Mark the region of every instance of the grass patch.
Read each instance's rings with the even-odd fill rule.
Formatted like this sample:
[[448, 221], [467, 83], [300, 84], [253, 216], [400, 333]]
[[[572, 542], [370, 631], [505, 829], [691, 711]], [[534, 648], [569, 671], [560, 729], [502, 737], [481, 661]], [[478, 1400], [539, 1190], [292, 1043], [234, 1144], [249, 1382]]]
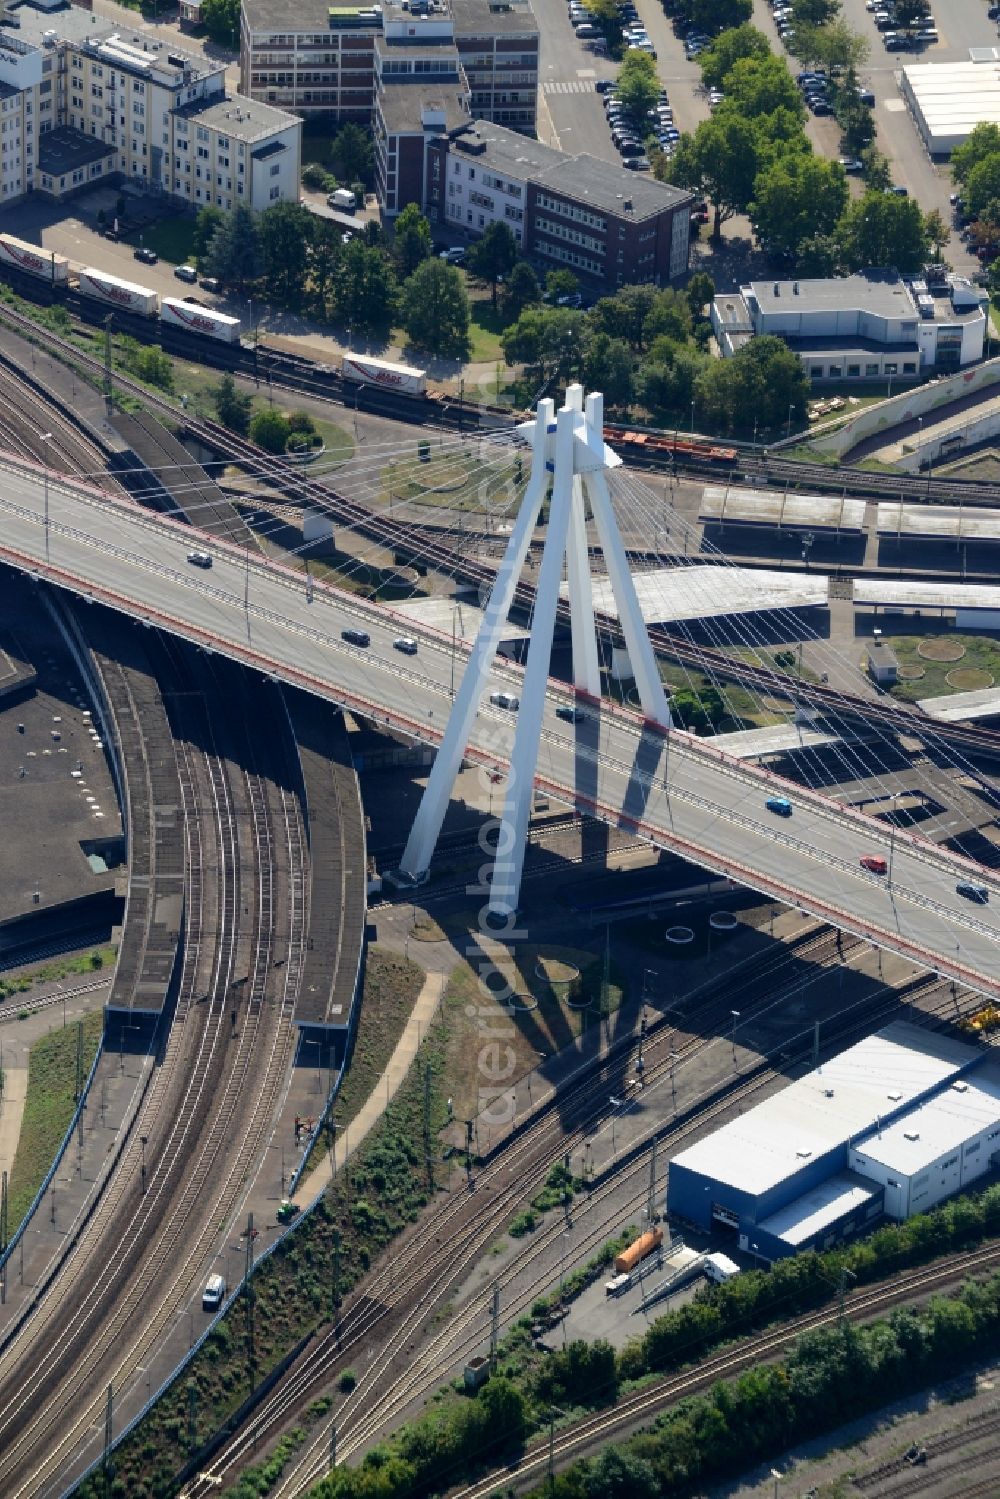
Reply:
[[494, 362], [504, 363], [501, 341], [501, 336], [507, 323], [499, 309], [494, 310], [489, 299], [475, 299], [470, 302], [469, 342], [470, 346], [469, 361], [477, 363]]
[[[934, 645], [935, 640], [914, 634], [888, 637], [887, 642], [894, 651], [900, 664], [908, 672], [923, 668], [922, 677], [910, 676], [895, 683], [889, 691], [904, 702], [971, 689], [961, 684], [968, 680], [975, 685], [989, 685], [986, 679], [1000, 680], [1000, 642], [992, 638], [967, 635], [947, 635], [942, 643], [952, 649], [945, 659], [935, 659], [928, 654], [928, 648]], [[962, 659], [961, 675], [955, 670], [955, 659]], [[954, 653], [960, 648], [963, 652], [958, 656]]]
[[29, 965], [10, 974], [0, 981], [0, 1000], [6, 1000], [19, 993], [28, 992], [35, 984], [55, 982], [67, 976], [96, 974], [106, 968], [113, 969], [117, 956], [117, 949], [113, 944], [84, 953], [39, 964]]
[[418, 452], [387, 465], [383, 472], [383, 502], [391, 507], [402, 502], [427, 505], [459, 511], [486, 512], [499, 510], [508, 514], [511, 510], [510, 499], [512, 487], [520, 491], [526, 478], [526, 466], [516, 455], [508, 462], [481, 463], [474, 451], [436, 451], [432, 442], [425, 449], [428, 458], [423, 462]]
[[[446, 1021], [445, 1063], [456, 1118], [473, 1119], [496, 1094], [512, 1086], [517, 1079], [537, 1069], [541, 1057], [557, 1053], [618, 1008], [624, 995], [624, 982], [613, 960], [609, 967], [609, 981], [605, 992], [603, 955], [583, 949], [544, 949], [548, 956], [564, 959], [580, 969], [580, 978], [552, 987], [534, 973], [540, 949], [530, 943], [510, 956], [492, 943], [485, 943], [481, 966], [483, 983], [468, 963], [460, 963], [452, 973], [441, 1007]], [[503, 980], [516, 992], [532, 993], [537, 1000], [537, 1009], [508, 1012]], [[571, 1008], [569, 998], [589, 1005], [585, 1008]], [[504, 1003], [493, 996], [498, 991]], [[484, 1138], [479, 1147], [488, 1148]]]
[[[195, 219], [184, 215], [164, 218], [153, 224], [144, 227], [141, 233], [141, 243], [151, 249], [163, 260], [174, 265], [195, 264], [194, 248], [195, 234]], [[140, 235], [129, 236], [129, 242], [137, 245], [140, 240]]]
[[[29, 1053], [28, 1082], [20, 1135], [10, 1178], [9, 1227], [11, 1233], [21, 1221], [30, 1206], [72, 1119], [76, 1104], [75, 1096], [78, 1028], [74, 1025], [53, 1032], [37, 1041]], [[98, 1011], [83, 1018], [83, 1076], [89, 1073], [103, 1029], [103, 1011]]]

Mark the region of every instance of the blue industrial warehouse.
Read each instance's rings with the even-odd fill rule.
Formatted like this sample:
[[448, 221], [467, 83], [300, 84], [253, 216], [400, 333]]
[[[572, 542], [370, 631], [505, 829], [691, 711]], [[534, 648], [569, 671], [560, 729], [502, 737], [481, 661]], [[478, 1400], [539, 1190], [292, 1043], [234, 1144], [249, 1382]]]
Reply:
[[926, 1209], [987, 1173], [1000, 1159], [1000, 1065], [989, 1050], [900, 1021], [861, 1041], [677, 1156], [669, 1166], [668, 1215], [706, 1230], [722, 1228], [734, 1234], [738, 1247], [768, 1262], [810, 1248], [825, 1248], [870, 1226], [883, 1215], [899, 1220]]

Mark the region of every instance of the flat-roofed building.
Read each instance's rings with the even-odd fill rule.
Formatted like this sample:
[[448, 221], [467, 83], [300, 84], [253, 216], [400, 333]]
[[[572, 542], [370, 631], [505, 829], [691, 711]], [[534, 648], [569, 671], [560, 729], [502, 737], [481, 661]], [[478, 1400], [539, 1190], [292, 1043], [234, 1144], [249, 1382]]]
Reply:
[[931, 295], [923, 282], [908, 283], [893, 269], [868, 269], [847, 277], [755, 282], [714, 299], [710, 316], [722, 355], [730, 357], [746, 343], [748, 328], [753, 336], [770, 335], [781, 337], [800, 357], [812, 381], [858, 382], [894, 378], [916, 380], [927, 371], [956, 369], [982, 358], [986, 327], [984, 304], [975, 288], [961, 278], [951, 278], [943, 294]]
[[664, 285], [687, 272], [692, 194], [587, 155], [569, 155], [489, 121], [475, 120], [461, 133], [441, 136], [429, 144], [427, 211], [432, 220], [477, 238], [496, 221], [507, 223], [524, 253], [548, 269], [569, 267], [585, 282], [605, 291], [640, 282]]
[[1000, 123], [1000, 49], [990, 48], [973, 48], [967, 61], [906, 65], [900, 74], [900, 92], [909, 109], [929, 155], [936, 158], [946, 158], [965, 141], [978, 123]]

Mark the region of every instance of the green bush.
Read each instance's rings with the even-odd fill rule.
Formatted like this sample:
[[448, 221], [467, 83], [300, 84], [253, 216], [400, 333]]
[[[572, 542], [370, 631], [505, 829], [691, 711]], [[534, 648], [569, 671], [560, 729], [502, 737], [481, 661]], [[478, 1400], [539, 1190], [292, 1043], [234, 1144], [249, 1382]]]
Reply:
[[268, 452], [280, 454], [285, 451], [289, 436], [289, 425], [286, 418], [279, 412], [270, 407], [256, 413], [250, 420], [249, 433], [251, 440]]

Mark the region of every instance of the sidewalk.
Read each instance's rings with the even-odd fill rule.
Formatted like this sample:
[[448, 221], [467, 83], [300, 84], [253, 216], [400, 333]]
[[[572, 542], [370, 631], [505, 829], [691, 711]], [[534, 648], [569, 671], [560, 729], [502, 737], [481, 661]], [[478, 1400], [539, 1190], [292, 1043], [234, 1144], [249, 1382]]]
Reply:
[[333, 1152], [328, 1151], [319, 1166], [300, 1182], [293, 1200], [298, 1208], [304, 1208], [319, 1196], [374, 1127], [401, 1086], [417, 1053], [425, 1032], [437, 1010], [445, 988], [445, 976], [442, 972], [427, 973], [423, 986], [377, 1089], [370, 1095], [356, 1116], [336, 1139]]

